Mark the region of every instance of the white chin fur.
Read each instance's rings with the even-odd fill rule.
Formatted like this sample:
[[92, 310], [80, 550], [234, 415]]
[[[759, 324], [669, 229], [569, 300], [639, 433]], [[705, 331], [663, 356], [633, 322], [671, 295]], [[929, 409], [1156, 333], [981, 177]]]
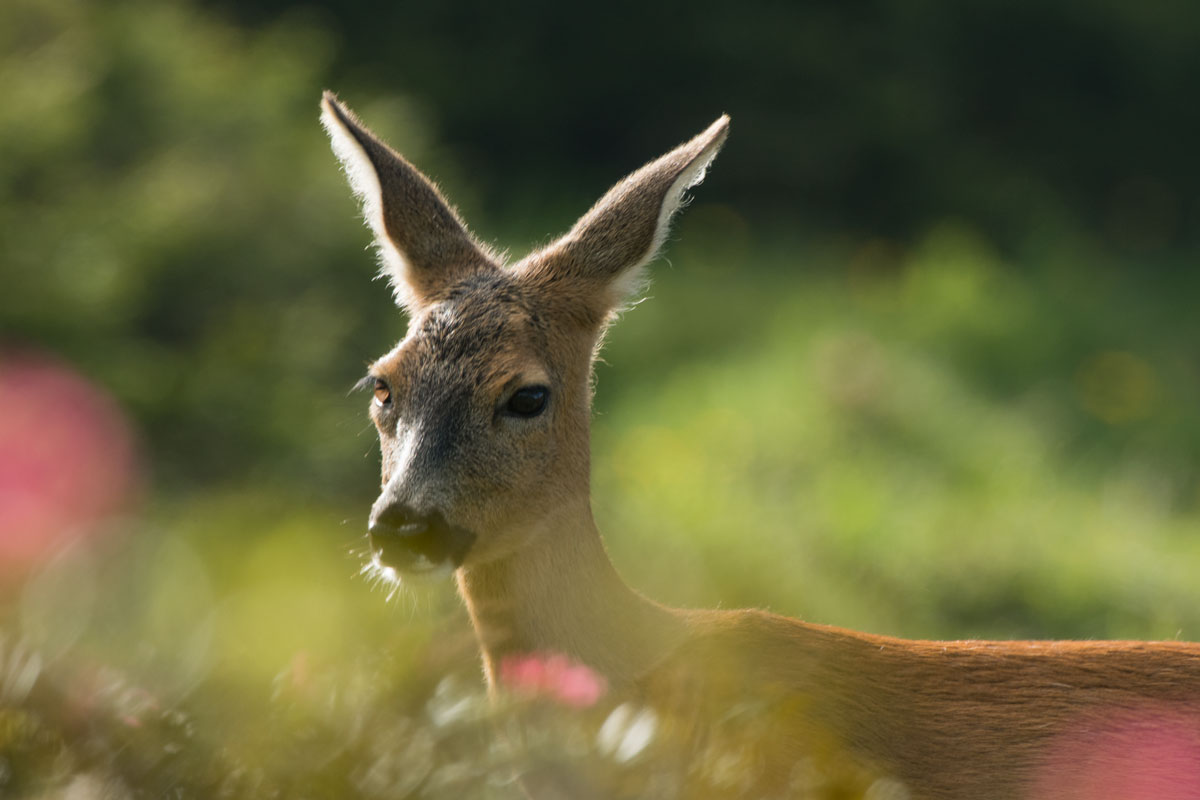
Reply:
[[396, 596], [402, 586], [418, 583], [427, 583], [441, 580], [453, 574], [456, 569], [449, 560], [434, 562], [423, 557], [410, 567], [402, 571], [382, 563], [379, 553], [372, 553], [369, 559], [359, 571], [372, 583], [386, 590], [389, 600]]

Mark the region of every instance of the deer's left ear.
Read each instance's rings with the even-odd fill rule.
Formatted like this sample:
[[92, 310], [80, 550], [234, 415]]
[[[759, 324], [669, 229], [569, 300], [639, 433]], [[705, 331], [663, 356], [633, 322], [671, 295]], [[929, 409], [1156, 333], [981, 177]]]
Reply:
[[412, 165], [378, 138], [328, 90], [323, 96], [321, 120], [330, 137], [334, 151], [344, 167], [352, 188], [362, 201], [364, 218], [375, 234], [382, 256], [383, 272], [388, 275], [400, 305], [411, 308], [432, 300], [439, 290], [471, 272], [499, 269], [486, 250], [474, 240], [459, 217], [434, 184]]
[[656, 256], [667, 235], [672, 218], [683, 204], [686, 190], [702, 181], [707, 168], [716, 156], [728, 134], [729, 116], [722, 116], [701, 134], [631, 174], [613, 187], [562, 238], [518, 264], [516, 270], [535, 282], [570, 286], [567, 293], [584, 301], [592, 313], [603, 319], [639, 289], [643, 267]]

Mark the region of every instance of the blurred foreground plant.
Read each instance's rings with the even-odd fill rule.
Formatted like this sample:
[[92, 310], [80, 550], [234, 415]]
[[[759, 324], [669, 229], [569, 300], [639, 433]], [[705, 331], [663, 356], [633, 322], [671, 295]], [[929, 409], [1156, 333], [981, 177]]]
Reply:
[[[238, 718], [213, 718], [204, 708], [206, 697], [231, 687], [202, 686], [179, 704], [167, 704], [153, 689], [110, 667], [65, 659], [50, 667], [12, 632], [5, 632], [0, 644], [0, 791], [6, 797], [134, 798], [139, 797], [211, 798], [318, 797], [400, 798], [522, 797], [520, 786], [550, 788], [561, 796], [687, 798], [762, 796], [746, 793], [756, 782], [754, 745], [769, 709], [729, 708], [719, 746], [635, 703], [602, 693], [603, 682], [586, 668], [555, 655], [533, 656], [508, 666], [506, 684], [514, 689], [490, 701], [472, 678], [456, 673], [425, 685], [425, 692], [400, 698], [386, 682], [371, 679], [371, 669], [316, 670], [300, 661], [277, 676], [273, 692], [258, 694], [235, 688]], [[835, 754], [814, 754], [798, 763], [787, 797], [834, 798], [904, 796], [901, 787], [843, 767]]]

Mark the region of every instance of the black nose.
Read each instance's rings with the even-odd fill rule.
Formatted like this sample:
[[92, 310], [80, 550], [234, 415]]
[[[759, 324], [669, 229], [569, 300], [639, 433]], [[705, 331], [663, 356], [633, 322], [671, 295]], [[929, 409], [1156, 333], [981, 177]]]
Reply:
[[373, 551], [383, 564], [400, 570], [413, 571], [431, 570], [444, 565], [460, 566], [475, 539], [475, 535], [463, 528], [449, 523], [439, 511], [421, 512], [402, 504], [391, 503], [372, 513], [368, 526], [369, 539]]
[[372, 514], [368, 526], [368, 531], [371, 536], [406, 536], [424, 533], [429, 527], [428, 517], [402, 505], [388, 505], [377, 514]]

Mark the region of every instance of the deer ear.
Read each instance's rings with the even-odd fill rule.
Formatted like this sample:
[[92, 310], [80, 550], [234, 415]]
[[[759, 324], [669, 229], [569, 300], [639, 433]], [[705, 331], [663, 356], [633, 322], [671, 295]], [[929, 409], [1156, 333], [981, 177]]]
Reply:
[[333, 150], [344, 168], [354, 193], [361, 199], [365, 220], [374, 233], [381, 255], [381, 271], [388, 276], [400, 305], [410, 308], [430, 301], [440, 289], [472, 272], [497, 268], [489, 253], [474, 240], [459, 217], [434, 184], [407, 161], [378, 138], [330, 91], [323, 94], [321, 121], [331, 139]]
[[686, 190], [699, 183], [727, 137], [730, 117], [723, 115], [701, 134], [631, 174], [613, 187], [561, 239], [522, 262], [517, 269], [533, 281], [561, 283], [565, 279], [579, 285], [573, 294], [580, 294], [601, 317], [616, 309], [641, 287], [643, 266], [656, 256], [667, 235], [672, 218], [683, 205]]

